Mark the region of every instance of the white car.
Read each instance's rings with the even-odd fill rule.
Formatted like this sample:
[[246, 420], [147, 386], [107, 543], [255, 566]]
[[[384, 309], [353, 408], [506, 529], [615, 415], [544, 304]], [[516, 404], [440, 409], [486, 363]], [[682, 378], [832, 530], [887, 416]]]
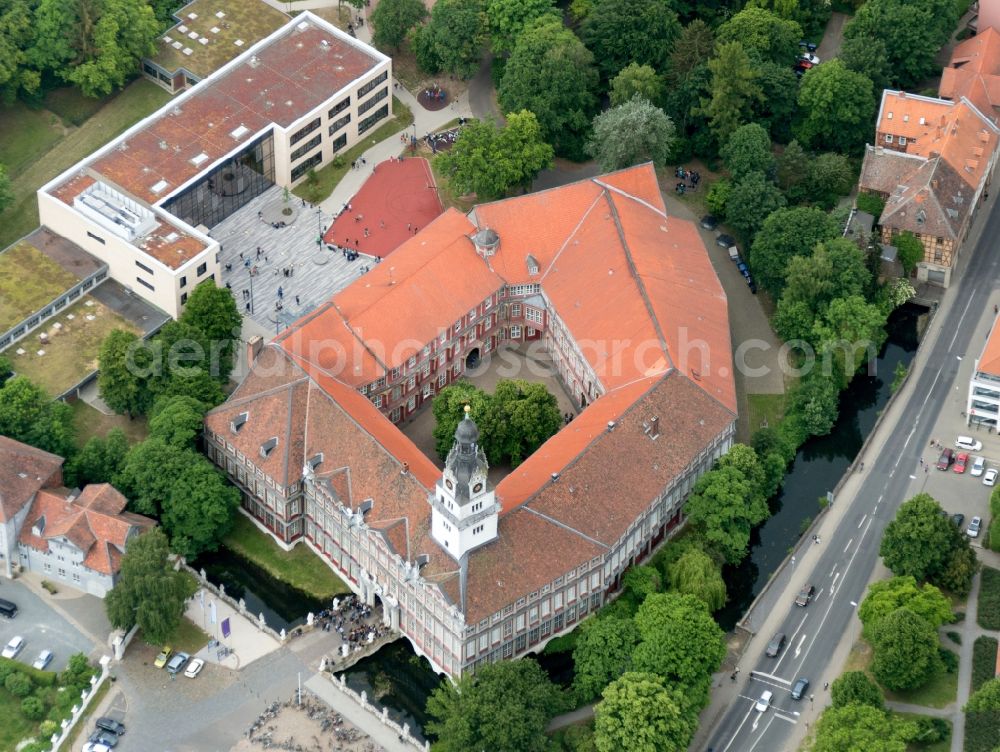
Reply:
[[24, 639], [20, 636], [16, 636], [11, 639], [3, 649], [1, 654], [3, 658], [13, 659], [20, 653], [24, 646]]
[[997, 480], [998, 474], [998, 470], [993, 468], [989, 468], [985, 473], [982, 483], [987, 486], [991, 487], [995, 485]]
[[981, 526], [981, 517], [975, 515], [972, 519], [965, 533], [971, 538], [976, 538], [979, 534]]
[[184, 676], [190, 678], [196, 678], [204, 666], [204, 660], [197, 658], [193, 658], [190, 662], [184, 672]]
[[958, 436], [955, 443], [955, 446], [960, 449], [972, 452], [977, 452], [982, 450], [982, 442], [971, 437], [965, 436]]
[[46, 649], [41, 651], [32, 665], [36, 670], [45, 670], [45, 669], [53, 659], [53, 653], [49, 650]]
[[83, 747], [83, 752], [111, 752], [111, 748], [106, 745], [100, 743], [92, 742], [87, 742]]
[[767, 711], [771, 703], [773, 696], [773, 691], [767, 690], [762, 693], [755, 706], [755, 708], [758, 712], [762, 713]]
[[983, 475], [986, 467], [985, 457], [977, 456], [974, 459], [970, 469], [970, 475], [976, 477]]
[[805, 52], [800, 55], [800, 59], [805, 60], [814, 65], [818, 65], [820, 62], [820, 58], [813, 53]]

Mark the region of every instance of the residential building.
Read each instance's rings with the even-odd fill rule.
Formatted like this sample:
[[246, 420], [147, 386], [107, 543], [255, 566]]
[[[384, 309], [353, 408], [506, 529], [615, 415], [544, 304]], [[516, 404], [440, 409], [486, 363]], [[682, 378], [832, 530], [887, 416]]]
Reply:
[[12, 577], [16, 568], [39, 573], [49, 579], [103, 598], [116, 582], [120, 569], [121, 559], [130, 540], [156, 524], [150, 518], [125, 511], [127, 500], [109, 484], [91, 484], [82, 490], [70, 491], [62, 486], [62, 458], [0, 435], [0, 555], [5, 576]]
[[917, 265], [917, 280], [947, 287], [961, 247], [991, 180], [997, 157], [1000, 129], [965, 97], [955, 102], [886, 89], [883, 94], [876, 130], [876, 144], [867, 146], [859, 182], [860, 190], [881, 196], [885, 201], [885, 208], [879, 220], [883, 244], [894, 245], [894, 237], [904, 231], [912, 232], [924, 245], [924, 257]]
[[275, 184], [290, 187], [359, 141], [366, 132], [391, 115], [391, 59], [316, 16], [305, 11], [83, 161], [38, 190], [40, 224], [69, 239], [108, 265], [110, 276], [175, 318], [179, 314], [191, 290], [205, 279], [219, 280], [218, 242], [209, 235], [213, 227]]
[[[737, 415], [726, 299], [695, 225], [667, 215], [652, 165], [644, 165], [545, 191], [475, 207], [467, 216], [448, 210], [348, 288], [268, 344], [252, 342], [250, 373], [228, 400], [205, 417], [206, 453], [241, 489], [243, 511], [285, 548], [303, 542], [319, 554], [367, 602], [382, 601], [386, 621], [439, 671], [455, 677], [488, 662], [539, 651], [553, 637], [572, 628], [619, 589], [623, 571], [648, 555], [682, 519], [681, 508], [694, 483], [732, 444]], [[550, 358], [581, 413], [493, 487], [472, 413], [461, 422], [442, 471], [398, 428], [445, 386], [497, 350], [526, 342]]]
[[943, 69], [938, 93], [942, 99], [958, 101], [964, 96], [982, 113], [995, 123], [1000, 109], [1000, 33], [991, 25], [975, 36], [958, 43], [952, 53], [948, 66]]
[[999, 317], [995, 319], [980, 356], [976, 360], [969, 386], [966, 411], [967, 423], [984, 425], [997, 429], [1000, 424], [997, 419], [1000, 414], [1000, 334]]

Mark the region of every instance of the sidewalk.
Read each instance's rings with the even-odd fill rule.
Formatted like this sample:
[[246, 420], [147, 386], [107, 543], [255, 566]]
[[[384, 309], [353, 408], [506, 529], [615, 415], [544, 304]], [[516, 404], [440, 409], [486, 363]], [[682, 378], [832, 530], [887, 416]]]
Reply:
[[[233, 652], [220, 660], [216, 649], [203, 648], [195, 655], [208, 663], [218, 664], [230, 669], [239, 670], [246, 667], [254, 661], [280, 648], [281, 644], [271, 636], [259, 629], [256, 622], [244, 616], [209, 591], [201, 589], [187, 603], [185, 615], [189, 620]], [[230, 623], [231, 636], [223, 638], [221, 623], [227, 619]], [[212, 623], [212, 603], [215, 603], [215, 624]]]
[[313, 676], [302, 685], [311, 691], [357, 728], [365, 733], [386, 752], [413, 752], [421, 747], [411, 743], [402, 742], [395, 732], [381, 724], [377, 716], [361, 707], [352, 699], [333, 686], [329, 676], [321, 673]]

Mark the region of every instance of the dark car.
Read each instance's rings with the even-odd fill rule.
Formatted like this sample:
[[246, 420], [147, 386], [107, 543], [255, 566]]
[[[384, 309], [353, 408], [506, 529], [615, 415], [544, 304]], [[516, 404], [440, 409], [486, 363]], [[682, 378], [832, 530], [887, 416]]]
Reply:
[[747, 265], [744, 261], [738, 261], [737, 264], [737, 268], [740, 272], [745, 278], [749, 273], [749, 269]]
[[804, 607], [808, 605], [814, 597], [816, 590], [815, 586], [811, 584], [808, 584], [801, 589], [795, 600], [796, 605]]
[[116, 746], [118, 742], [118, 735], [101, 729], [96, 729], [87, 740], [93, 744], [101, 744], [107, 747], [112, 748]]
[[800, 48], [804, 48], [809, 52], [815, 52], [819, 46], [815, 43], [809, 42], [803, 40], [799, 42]]
[[937, 469], [943, 471], [947, 471], [953, 462], [954, 456], [954, 451], [950, 448], [944, 448], [936, 465]]
[[791, 696], [793, 700], [801, 700], [805, 695], [810, 685], [809, 679], [802, 677], [796, 681], [791, 691]]
[[703, 228], [710, 231], [715, 230], [718, 224], [717, 218], [712, 215], [705, 215], [700, 219], [700, 223]]
[[961, 528], [963, 524], [965, 519], [964, 514], [960, 513], [956, 513], [951, 515], [951, 520], [956, 527]]
[[767, 657], [773, 658], [778, 656], [784, 647], [787, 639], [785, 634], [778, 632], [768, 644], [765, 652]]
[[751, 279], [752, 280], [748, 280], [748, 285], [750, 290], [752, 294], [756, 294], [757, 292], [757, 285], [755, 281]]
[[727, 234], [721, 234], [716, 237], [716, 244], [721, 247], [728, 248], [736, 244], [736, 240], [731, 236]]
[[119, 722], [107, 717], [100, 717], [96, 719], [95, 724], [97, 728], [114, 734], [120, 736], [125, 733], [125, 726]]

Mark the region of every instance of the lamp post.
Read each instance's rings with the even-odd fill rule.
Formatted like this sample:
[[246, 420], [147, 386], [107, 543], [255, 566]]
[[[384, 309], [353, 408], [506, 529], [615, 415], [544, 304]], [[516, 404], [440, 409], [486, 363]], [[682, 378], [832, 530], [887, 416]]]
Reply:
[[322, 209], [319, 207], [317, 207], [317, 226], [318, 230], [317, 241], [317, 245], [321, 247], [323, 238], [322, 217]]
[[254, 312], [254, 305], [253, 282], [253, 268], [252, 266], [248, 268], [248, 272], [250, 283], [250, 312], [252, 316]]

